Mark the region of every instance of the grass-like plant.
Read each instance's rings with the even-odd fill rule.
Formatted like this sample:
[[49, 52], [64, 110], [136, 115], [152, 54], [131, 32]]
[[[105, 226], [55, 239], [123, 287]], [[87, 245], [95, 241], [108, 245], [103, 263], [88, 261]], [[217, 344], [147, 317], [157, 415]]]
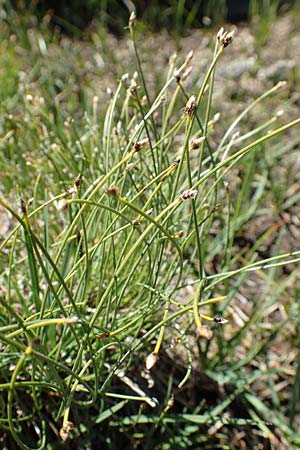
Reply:
[[[300, 250], [282, 252], [279, 237], [271, 254], [263, 257], [259, 249], [282, 226], [268, 228], [250, 245], [239, 245], [240, 233], [244, 225], [262, 209], [269, 186], [268, 161], [263, 154], [283, 133], [300, 124], [300, 118], [279, 126], [277, 114], [255, 127], [236, 134], [237, 127], [256, 106], [285, 85], [281, 82], [250, 103], [221, 134], [213, 108], [214, 75], [216, 66], [232, 40], [234, 32], [219, 31], [210, 63], [202, 78], [198, 92], [186, 92], [185, 79], [189, 76], [192, 52], [178, 65], [175, 57], [171, 58], [165, 81], [157, 93], [148, 90], [135, 36], [136, 18], [133, 13], [128, 23], [136, 59], [136, 71], [122, 76], [110, 98], [104, 117], [99, 113], [96, 96], [90, 112], [86, 111], [84, 123], [66, 119], [58, 98], [54, 105], [25, 91], [20, 97], [22, 114], [5, 118], [1, 143], [4, 156], [2, 163], [3, 187], [0, 203], [9, 215], [10, 229], [0, 245], [1, 270], [0, 323], [1, 357], [1, 428], [3, 448], [54, 449], [66, 441], [73, 448], [119, 448], [122, 439], [122, 448], [236, 448], [231, 429], [245, 434], [252, 448], [259, 443], [299, 445], [295, 427], [299, 396], [299, 361], [296, 370], [294, 396], [280, 398], [274, 382], [282, 376], [284, 367], [268, 365], [268, 347], [293, 319], [299, 309], [289, 298], [296, 272], [291, 269], [283, 284], [277, 285], [281, 268], [299, 261]], [[247, 282], [259, 285], [247, 293], [253, 298], [248, 317], [239, 304], [245, 297], [243, 289]], [[285, 299], [281, 320], [264, 327], [264, 320], [280, 302]], [[262, 379], [271, 393], [265, 401], [256, 396], [256, 387]]]

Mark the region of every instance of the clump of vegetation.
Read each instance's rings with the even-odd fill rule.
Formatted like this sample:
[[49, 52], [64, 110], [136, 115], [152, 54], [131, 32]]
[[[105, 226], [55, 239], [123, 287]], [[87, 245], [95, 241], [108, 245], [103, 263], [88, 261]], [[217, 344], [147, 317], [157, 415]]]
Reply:
[[[266, 213], [283, 194], [272, 178], [272, 168], [296, 143], [281, 145], [280, 136], [300, 124], [300, 118], [281, 125], [278, 113], [252, 128], [237, 132], [238, 125], [264, 101], [286, 85], [281, 81], [247, 105], [224, 131], [220, 126], [220, 117], [213, 104], [215, 70], [234, 38], [234, 32], [221, 29], [217, 35], [209, 64], [200, 81], [198, 92], [189, 92], [185, 86], [191, 71], [192, 51], [182, 57], [173, 55], [165, 72], [165, 79], [158, 92], [149, 89], [136, 41], [136, 17], [132, 13], [128, 24], [137, 67], [121, 77], [114, 90], [108, 90], [109, 101], [104, 114], [96, 95], [81, 117], [77, 115], [76, 102], [87, 99], [51, 73], [40, 72], [36, 82], [36, 65], [30, 74], [19, 73], [18, 58], [12, 58], [10, 67], [14, 76], [9, 98], [4, 95], [1, 121], [2, 179], [1, 214], [7, 225], [0, 245], [1, 279], [0, 315], [1, 365], [1, 439], [3, 448], [58, 448], [67, 442], [70, 448], [119, 448], [122, 438], [122, 448], [164, 449], [175, 448], [241, 448], [241, 441], [253, 448], [286, 448], [299, 445], [297, 422], [299, 418], [299, 354], [295, 349], [299, 340], [297, 273], [294, 264], [299, 261], [300, 252], [283, 241], [281, 231], [291, 224], [286, 197], [280, 221], [259, 230], [254, 239], [246, 239], [244, 229], [254, 219], [258, 227], [264, 222]], [[283, 348], [288, 340], [294, 352], [285, 358], [276, 353], [276, 346]], [[47, 41], [37, 32], [37, 53], [47, 52]], [[17, 57], [14, 34], [6, 44]], [[283, 387], [294, 385], [291, 396]], [[37, 82], [37, 93], [27, 88]]]

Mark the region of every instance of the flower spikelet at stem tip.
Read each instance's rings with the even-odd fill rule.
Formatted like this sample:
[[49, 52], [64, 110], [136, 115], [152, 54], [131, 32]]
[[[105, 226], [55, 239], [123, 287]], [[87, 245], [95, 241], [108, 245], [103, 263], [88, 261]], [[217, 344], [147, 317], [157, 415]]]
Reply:
[[185, 191], [181, 194], [180, 199], [183, 201], [190, 199], [194, 199], [197, 195], [198, 194], [198, 190], [187, 190]]
[[185, 60], [185, 64], [190, 64], [188, 63], [192, 60], [194, 53], [192, 49], [188, 54]]
[[76, 316], [72, 316], [64, 318], [64, 323], [67, 324], [74, 324], [78, 323], [80, 319]]
[[171, 167], [175, 167], [179, 165], [177, 164], [179, 164], [181, 159], [180, 156], [177, 156], [173, 161], [171, 164]]
[[187, 102], [184, 110], [185, 114], [191, 116], [196, 109], [196, 95], [192, 95]]
[[218, 324], [224, 324], [228, 323], [228, 320], [223, 318], [224, 317], [217, 316], [213, 318], [214, 322]]
[[145, 138], [139, 141], [134, 144], [134, 148], [135, 152], [137, 152], [141, 150], [142, 148], [146, 147], [149, 141], [149, 139], [147, 138]]
[[225, 32], [223, 27], [222, 26], [217, 34], [217, 39], [221, 45], [225, 48], [232, 42], [235, 34], [235, 30], [231, 30], [230, 32], [226, 31]]
[[198, 149], [205, 140], [207, 138], [204, 136], [197, 138], [192, 141], [191, 144], [191, 149], [193, 150]]
[[130, 86], [128, 90], [129, 96], [132, 100], [136, 100], [137, 98], [137, 84], [134, 77], [133, 79], [132, 77], [130, 84]]
[[187, 68], [184, 72], [181, 77], [181, 80], [180, 81], [182, 82], [186, 80], [190, 74], [192, 70], [192, 67], [191, 66]]
[[59, 432], [60, 438], [64, 441], [65, 441], [70, 437], [70, 433], [74, 428], [75, 427], [74, 423], [70, 421], [65, 421], [63, 425]]
[[107, 196], [112, 197], [118, 197], [119, 193], [119, 188], [116, 186], [111, 186], [107, 188], [106, 188], [105, 192]]
[[129, 28], [131, 29], [135, 27], [136, 23], [136, 16], [135, 11], [132, 11], [132, 12], [129, 19]]
[[126, 83], [127, 79], [128, 81], [129, 75], [130, 74], [126, 73], [122, 75], [121, 80], [122, 83]]

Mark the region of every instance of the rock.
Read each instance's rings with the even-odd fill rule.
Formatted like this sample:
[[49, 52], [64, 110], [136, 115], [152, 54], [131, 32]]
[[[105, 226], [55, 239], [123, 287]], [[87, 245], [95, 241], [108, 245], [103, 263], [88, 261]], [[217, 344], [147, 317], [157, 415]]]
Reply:
[[0, 205], [0, 238], [5, 238], [6, 235], [9, 229], [11, 221], [11, 217], [10, 213], [6, 210]]
[[225, 65], [226, 64], [220, 64], [219, 71], [218, 69], [218, 74], [223, 78], [235, 80], [238, 80], [244, 73], [248, 73], [252, 70], [255, 69], [256, 63], [256, 57], [252, 56], [251, 57], [245, 58], [241, 58], [230, 63]]
[[279, 81], [288, 79], [290, 74], [292, 70], [295, 66], [296, 65], [295, 61], [288, 59], [281, 59], [283, 60], [279, 60], [272, 64], [268, 67], [264, 68], [261, 69], [258, 74], [259, 78], [266, 79], [271, 81], [275, 83], [279, 82]]

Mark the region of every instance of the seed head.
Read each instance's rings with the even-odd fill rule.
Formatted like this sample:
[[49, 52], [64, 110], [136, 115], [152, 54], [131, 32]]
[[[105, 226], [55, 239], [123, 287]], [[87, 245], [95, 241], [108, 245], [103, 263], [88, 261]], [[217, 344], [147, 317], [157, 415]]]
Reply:
[[193, 53], [194, 53], [192, 49], [188, 54], [185, 60], [185, 64], [187, 64], [191, 61], [193, 57]]
[[193, 199], [197, 196], [198, 192], [198, 190], [187, 190], [185, 191], [181, 194], [180, 199], [184, 201], [189, 199]]
[[181, 77], [181, 81], [185, 81], [188, 77], [190, 74], [192, 70], [192, 66], [188, 67], [182, 75]]
[[132, 99], [136, 99], [137, 97], [137, 84], [134, 78], [132, 78], [130, 84], [130, 86], [128, 90], [129, 95]]
[[205, 141], [206, 137], [204, 136], [201, 137], [193, 140], [191, 144], [191, 148], [192, 150], [197, 149], [199, 148], [201, 144]]
[[181, 159], [178, 155], [173, 161], [171, 164], [171, 166], [177, 166], [180, 162]]
[[130, 74], [127, 73], [123, 74], [121, 78], [121, 82], [124, 83], [128, 80], [129, 75]]
[[208, 128], [216, 129], [215, 128], [216, 124], [219, 120], [221, 115], [220, 112], [217, 112], [213, 117], [208, 123]]
[[56, 202], [56, 206], [58, 211], [62, 211], [66, 209], [67, 209], [68, 205], [68, 201], [64, 198], [61, 199]]
[[111, 197], [117, 197], [119, 193], [119, 190], [117, 186], [110, 186], [112, 187], [108, 187], [105, 192], [107, 193], [105, 194]]
[[173, 393], [167, 403], [167, 409], [171, 409], [169, 408], [173, 407], [174, 403], [174, 396]]
[[127, 173], [128, 173], [131, 168], [133, 167], [133, 163], [130, 163], [125, 167], [124, 172]]
[[70, 421], [66, 421], [63, 425], [64, 426], [60, 429], [59, 434], [62, 440], [65, 441], [69, 438], [70, 434], [70, 433], [74, 428], [74, 423]]
[[105, 339], [109, 337], [109, 333], [107, 332], [102, 332], [104, 333], [100, 333], [95, 336], [100, 339]]
[[69, 438], [69, 433], [65, 428], [61, 428], [59, 432], [59, 435], [62, 440], [65, 441]]
[[76, 187], [80, 187], [81, 183], [81, 177], [82, 176], [78, 175], [74, 182], [74, 183]]
[[172, 68], [174, 65], [177, 57], [177, 53], [176, 52], [172, 54], [169, 59], [169, 64]]
[[280, 88], [285, 86], [287, 83], [287, 81], [285, 80], [281, 80], [283, 81], [279, 81], [276, 85], [276, 88]]
[[233, 40], [235, 34], [235, 30], [231, 30], [233, 31], [227, 33], [226, 36], [223, 37], [223, 44], [224, 48], [228, 46]]
[[196, 96], [194, 95], [192, 95], [187, 102], [184, 110], [185, 114], [192, 115], [196, 108]]
[[166, 95], [162, 95], [159, 100], [160, 104], [162, 104], [166, 103], [167, 99]]
[[134, 145], [134, 150], [137, 152], [141, 150], [142, 148], [146, 147], [149, 141], [149, 139], [147, 138], [145, 138], [140, 141], [136, 142]]
[[220, 41], [224, 33], [224, 27], [221, 27], [218, 32], [217, 35], [217, 39], [220, 43]]
[[76, 192], [76, 190], [73, 186], [72, 188], [67, 189], [65, 193], [66, 195], [70, 195]]
[[134, 11], [132, 11], [132, 12], [129, 19], [129, 27], [130, 29], [135, 27], [136, 25], [136, 15]]
[[225, 32], [223, 27], [222, 27], [217, 34], [217, 39], [224, 48], [228, 46], [233, 40], [235, 32], [235, 30], [229, 31], [231, 32], [226, 31]]
[[177, 83], [180, 83], [181, 79], [181, 76], [179, 71], [177, 70], [175, 70], [174, 73], [174, 78]]
[[217, 316], [215, 317], [214, 318], [214, 322], [219, 324], [223, 324], [228, 323], [228, 320], [224, 319], [223, 317]]
[[76, 316], [72, 316], [65, 318], [65, 323], [68, 324], [74, 324], [79, 322], [79, 318]]

